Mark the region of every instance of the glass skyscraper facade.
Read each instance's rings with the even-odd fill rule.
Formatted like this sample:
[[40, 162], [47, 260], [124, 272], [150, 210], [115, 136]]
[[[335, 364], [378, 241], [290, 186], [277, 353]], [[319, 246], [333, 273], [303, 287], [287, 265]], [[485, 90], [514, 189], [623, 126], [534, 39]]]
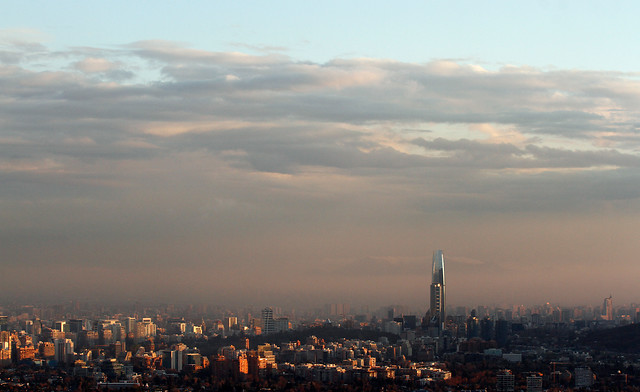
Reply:
[[437, 327], [439, 331], [444, 330], [445, 318], [445, 282], [444, 259], [442, 250], [437, 250], [433, 253], [432, 272], [432, 278], [430, 288], [430, 300], [429, 321], [430, 327]]

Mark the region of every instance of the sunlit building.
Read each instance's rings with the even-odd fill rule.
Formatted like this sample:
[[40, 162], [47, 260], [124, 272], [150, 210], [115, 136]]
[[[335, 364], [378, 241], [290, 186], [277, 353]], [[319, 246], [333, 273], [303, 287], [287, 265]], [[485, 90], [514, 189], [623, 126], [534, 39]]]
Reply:
[[155, 323], [153, 323], [151, 318], [143, 318], [141, 322], [136, 322], [135, 325], [136, 330], [135, 337], [138, 341], [145, 338], [150, 337], [156, 336], [157, 327]]
[[7, 331], [0, 331], [0, 368], [10, 365], [12, 361], [11, 338], [11, 334]]
[[55, 346], [53, 342], [42, 342], [42, 341], [38, 343], [38, 353], [41, 358], [48, 359], [54, 358], [55, 354]]
[[133, 317], [125, 317], [122, 322], [124, 327], [125, 327], [125, 332], [128, 334], [134, 334], [135, 336], [137, 320]]
[[58, 331], [67, 332], [67, 323], [64, 321], [55, 321], [53, 330], [54, 329]]
[[65, 364], [73, 363], [74, 355], [75, 355], [74, 348], [74, 342], [70, 339], [54, 339], [54, 359], [59, 363], [67, 363]]
[[225, 317], [224, 322], [224, 327], [226, 330], [230, 330], [231, 329], [235, 326], [238, 325], [238, 318], [235, 316], [228, 316], [230, 317]]
[[437, 328], [438, 332], [443, 331], [446, 318], [445, 311], [446, 302], [445, 301], [445, 283], [444, 258], [442, 250], [436, 250], [433, 255], [432, 268], [432, 278], [430, 288], [430, 308], [427, 314], [426, 321], [428, 326]]

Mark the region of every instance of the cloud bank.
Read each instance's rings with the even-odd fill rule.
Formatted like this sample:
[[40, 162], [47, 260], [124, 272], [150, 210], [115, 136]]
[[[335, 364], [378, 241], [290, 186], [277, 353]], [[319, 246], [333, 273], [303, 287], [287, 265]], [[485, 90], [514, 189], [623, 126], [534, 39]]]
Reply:
[[[632, 237], [637, 230], [640, 189], [640, 85], [635, 74], [584, 70], [548, 70], [510, 65], [496, 70], [448, 60], [417, 64], [370, 58], [338, 59], [322, 64], [299, 61], [280, 54], [255, 55], [197, 50], [174, 42], [142, 41], [108, 49], [84, 47], [52, 52], [41, 42], [6, 40], [0, 47], [0, 197], [2, 264], [7, 271], [0, 283], [20, 295], [34, 290], [17, 286], [11, 276], [27, 272], [39, 284], [36, 292], [55, 291], [56, 284], [41, 278], [55, 273], [68, 295], [85, 295], [94, 288], [119, 298], [138, 296], [171, 300], [240, 301], [287, 301], [295, 291], [308, 301], [376, 302], [426, 304], [431, 251], [441, 247], [455, 259], [447, 273], [453, 302], [517, 300], [596, 301], [609, 293], [583, 293], [580, 288], [603, 277], [631, 276], [639, 249]], [[620, 283], [620, 297], [631, 300], [631, 282]], [[573, 278], [577, 268], [588, 270], [579, 280]], [[541, 284], [553, 298], [541, 298]], [[605, 270], [603, 259], [614, 266]]]

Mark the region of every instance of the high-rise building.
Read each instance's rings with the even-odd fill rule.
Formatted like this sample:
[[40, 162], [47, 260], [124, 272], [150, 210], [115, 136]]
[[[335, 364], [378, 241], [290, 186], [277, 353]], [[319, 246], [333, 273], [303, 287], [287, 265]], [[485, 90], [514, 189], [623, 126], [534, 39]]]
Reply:
[[497, 320], [495, 323], [495, 339], [499, 347], [503, 347], [506, 345], [511, 327], [510, 322], [503, 320]]
[[611, 321], [612, 319], [613, 321], [613, 307], [612, 296], [610, 295], [609, 297], [604, 299], [603, 303], [602, 314], [602, 319]]
[[514, 391], [515, 383], [515, 378], [513, 373], [509, 370], [503, 370], [496, 375], [496, 391], [506, 391], [504, 392]]
[[428, 326], [437, 328], [439, 332], [444, 331], [445, 317], [445, 283], [444, 258], [442, 250], [436, 250], [433, 255], [432, 268], [432, 278], [430, 288], [430, 308], [427, 314], [427, 322]]
[[275, 325], [273, 315], [273, 309], [268, 307], [262, 310], [262, 332], [263, 334], [267, 334], [274, 333], [275, 331]]
[[66, 322], [64, 321], [55, 321], [53, 330], [54, 329], [58, 331], [65, 332], [66, 326]]
[[592, 386], [594, 379], [594, 375], [590, 368], [584, 367], [575, 368], [574, 372], [575, 388], [588, 388]]
[[137, 321], [134, 317], [125, 317], [123, 320], [123, 324], [125, 328], [125, 333], [128, 334], [135, 334]]
[[54, 350], [55, 348], [54, 356], [55, 360], [59, 363], [64, 363], [68, 364], [73, 363], [74, 355], [74, 344], [72, 340], [64, 338], [62, 339], [54, 339]]
[[69, 331], [75, 333], [79, 333], [85, 329], [84, 326], [84, 320], [80, 319], [71, 319], [68, 324], [69, 326]]
[[541, 392], [543, 383], [542, 375], [538, 373], [534, 373], [526, 377], [526, 380], [527, 392]]
[[238, 320], [237, 316], [229, 316], [224, 318], [224, 327], [226, 330], [230, 330], [231, 329], [235, 326], [238, 325]]
[[0, 368], [8, 366], [12, 363], [12, 338], [10, 332], [6, 331], [0, 331]]
[[162, 351], [162, 365], [167, 369], [174, 369], [180, 371], [183, 369], [183, 350], [176, 350], [166, 349]]
[[486, 317], [480, 320], [480, 336], [483, 340], [488, 341], [495, 339], [495, 322], [490, 317]]
[[479, 326], [479, 322], [477, 317], [476, 316], [476, 309], [472, 310], [470, 315], [467, 320], [466, 328], [467, 338], [468, 339], [479, 337], [480, 333]]

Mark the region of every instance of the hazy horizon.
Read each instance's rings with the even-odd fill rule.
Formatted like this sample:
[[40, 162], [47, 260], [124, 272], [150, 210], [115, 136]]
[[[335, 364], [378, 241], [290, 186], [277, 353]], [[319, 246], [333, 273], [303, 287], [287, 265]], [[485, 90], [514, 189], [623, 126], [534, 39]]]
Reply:
[[637, 286], [640, 218], [640, 56], [634, 52], [637, 3], [543, 3], [410, 2], [392, 9], [377, 2], [298, 4], [294, 2], [221, 4], [113, 3], [104, 5], [64, 2], [8, 3], [0, 19], [0, 268], [0, 282], [5, 298], [149, 300], [184, 302], [278, 304], [282, 307], [329, 303], [397, 303], [427, 307], [432, 251], [444, 250], [448, 304], [535, 303], [598, 304], [611, 293], [616, 304], [640, 302]]
[[[360, 315], [365, 314], [387, 316], [390, 309], [395, 309], [395, 315], [416, 315], [421, 318], [428, 311], [428, 304], [419, 304], [415, 306], [399, 303], [307, 303], [303, 304], [255, 302], [251, 303], [223, 303], [200, 301], [183, 301], [144, 300], [140, 298], [130, 298], [122, 300], [102, 298], [98, 300], [61, 300], [25, 297], [15, 299], [4, 298], [0, 305], [0, 310], [14, 310], [31, 307], [45, 309], [53, 307], [73, 312], [72, 308], [82, 313], [101, 306], [105, 311], [125, 314], [135, 308], [137, 312], [147, 309], [159, 309], [166, 308], [176, 312], [187, 309], [195, 314], [205, 313], [220, 313], [228, 315], [240, 315], [250, 312], [259, 312], [263, 309], [268, 307], [273, 309], [275, 315], [282, 316], [291, 315], [293, 311], [298, 317], [302, 314], [329, 315], [338, 316], [343, 315]], [[468, 315], [473, 310], [485, 309], [491, 316], [495, 310], [511, 310], [515, 312], [522, 307], [527, 310], [534, 311], [549, 307], [563, 309], [585, 309], [595, 311], [602, 309], [604, 298], [599, 303], [580, 303], [574, 304], [553, 302], [537, 303], [481, 303], [451, 304], [447, 305], [447, 315], [457, 315], [463, 307]], [[639, 303], [617, 303], [613, 297], [613, 305], [614, 309], [630, 310], [638, 307]], [[334, 306], [346, 306], [347, 311], [334, 314], [330, 309]]]

